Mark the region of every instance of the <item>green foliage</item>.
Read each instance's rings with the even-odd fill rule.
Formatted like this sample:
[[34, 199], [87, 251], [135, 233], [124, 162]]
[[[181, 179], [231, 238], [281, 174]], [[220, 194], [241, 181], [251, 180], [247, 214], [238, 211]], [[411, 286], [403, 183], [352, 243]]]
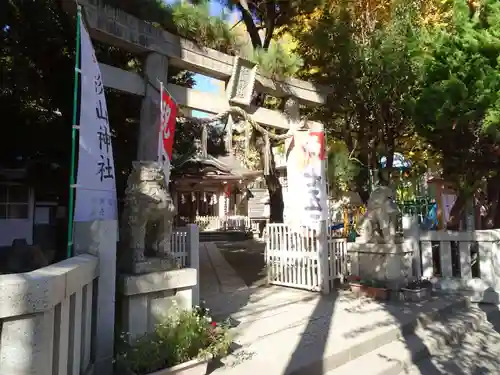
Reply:
[[104, 0], [103, 3], [122, 10], [140, 19], [148, 21], [160, 26], [164, 29], [172, 33], [197, 43], [197, 44], [228, 53], [234, 53], [237, 47], [235, 38], [231, 31], [228, 23], [220, 17], [215, 16], [211, 16], [209, 12], [208, 1], [202, 1], [194, 5], [185, 1], [178, 1], [172, 4], [168, 4], [161, 0]]
[[481, 6], [472, 11], [464, 1], [455, 0], [452, 5], [453, 16], [449, 25], [435, 27], [429, 26], [421, 31], [423, 47], [415, 52], [415, 59], [421, 72], [420, 86], [421, 90], [414, 103], [413, 118], [421, 135], [443, 154], [443, 166], [445, 174], [460, 186], [468, 189], [498, 166], [499, 160], [496, 143], [499, 134], [500, 82], [499, 66], [500, 60], [500, 4], [493, 0], [484, 0]]
[[226, 324], [215, 324], [207, 314], [206, 309], [197, 308], [192, 311], [174, 311], [161, 323], [156, 326], [154, 332], [141, 337], [131, 344], [124, 341], [116, 359], [118, 364], [138, 375], [145, 375], [195, 359], [207, 359], [226, 355], [232, 341]]
[[[304, 59], [304, 68], [301, 72], [302, 77], [331, 87], [332, 91], [327, 100], [327, 104], [312, 115], [325, 124], [325, 128], [330, 135], [345, 142], [348, 151], [338, 151], [332, 163], [333, 178], [339, 179], [339, 184], [344, 187], [347, 181], [355, 179], [360, 193], [367, 190], [367, 182], [366, 168], [376, 168], [380, 154], [392, 155], [396, 150], [398, 136], [412, 131], [411, 114], [411, 103], [416, 90], [417, 73], [410, 55], [412, 45], [415, 41], [415, 20], [410, 8], [395, 2], [385, 22], [381, 22], [368, 33], [365, 28], [359, 26], [353, 6], [353, 2], [346, 0], [340, 2], [337, 7], [323, 7], [308, 24], [307, 34], [295, 29], [291, 31], [298, 43], [297, 50]], [[348, 158], [348, 154], [360, 161], [356, 166]]]
[[[3, 1], [0, 6], [0, 78], [0, 107], [3, 118], [8, 119], [4, 124], [4, 134], [0, 139], [0, 159], [3, 163], [18, 157], [25, 161], [37, 158], [53, 162], [62, 154], [69, 152], [70, 142], [63, 142], [64, 137], [70, 138], [71, 111], [64, 111], [72, 105], [72, 72], [74, 71], [73, 52], [75, 40], [73, 22], [62, 10], [59, 2], [44, 0], [33, 2], [23, 2]], [[27, 28], [27, 23], [33, 26]]]
[[349, 151], [344, 143], [340, 141], [334, 141], [329, 144], [328, 159], [328, 180], [331, 185], [331, 190], [334, 192], [347, 192], [355, 178], [360, 173], [361, 165], [351, 157]]
[[289, 52], [278, 43], [276, 42], [272, 42], [267, 50], [259, 47], [251, 50], [249, 53], [250, 59], [256, 62], [259, 66], [259, 72], [272, 78], [277, 79], [283, 79], [283, 78], [296, 75], [299, 70], [303, 65], [303, 61], [298, 54]]
[[209, 1], [204, 1], [197, 5], [194, 5], [187, 2], [180, 1], [166, 7], [172, 12], [172, 20], [176, 27], [176, 34], [195, 41], [204, 46], [229, 53], [234, 52], [237, 46], [236, 39], [228, 24], [223, 18], [211, 16], [209, 10]]

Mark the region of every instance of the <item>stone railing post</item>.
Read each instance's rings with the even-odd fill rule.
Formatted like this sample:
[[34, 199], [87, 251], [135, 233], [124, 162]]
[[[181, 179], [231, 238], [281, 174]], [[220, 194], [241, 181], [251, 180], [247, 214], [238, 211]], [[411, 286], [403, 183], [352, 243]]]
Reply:
[[195, 224], [187, 224], [187, 242], [189, 254], [189, 267], [196, 270], [196, 286], [193, 287], [192, 294], [193, 306], [199, 305], [200, 301], [200, 278], [199, 271], [200, 273], [199, 258], [199, 250], [200, 246], [199, 239], [199, 227]]
[[420, 233], [418, 218], [416, 215], [403, 215], [402, 219], [404, 246], [412, 251], [412, 266], [413, 276], [419, 278], [422, 276], [422, 261], [420, 251], [419, 237]]
[[116, 260], [116, 253], [118, 238], [118, 224], [117, 220], [105, 220], [103, 221], [75, 222], [74, 231], [75, 255], [86, 254], [90, 254], [99, 258], [99, 280], [97, 290], [97, 312], [95, 318], [96, 333], [95, 344], [95, 374], [110, 375], [113, 371], [115, 314]]

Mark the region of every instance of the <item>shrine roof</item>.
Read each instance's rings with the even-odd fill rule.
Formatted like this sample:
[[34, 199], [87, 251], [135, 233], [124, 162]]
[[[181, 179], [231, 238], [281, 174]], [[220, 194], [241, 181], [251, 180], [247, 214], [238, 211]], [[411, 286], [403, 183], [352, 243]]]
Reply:
[[229, 154], [218, 156], [213, 156], [208, 154], [204, 155], [202, 151], [197, 146], [193, 151], [180, 158], [174, 165], [173, 174], [202, 175], [207, 177], [210, 176], [217, 176], [240, 177], [242, 178], [261, 175], [261, 171], [253, 171], [243, 166], [241, 162], [233, 155]]

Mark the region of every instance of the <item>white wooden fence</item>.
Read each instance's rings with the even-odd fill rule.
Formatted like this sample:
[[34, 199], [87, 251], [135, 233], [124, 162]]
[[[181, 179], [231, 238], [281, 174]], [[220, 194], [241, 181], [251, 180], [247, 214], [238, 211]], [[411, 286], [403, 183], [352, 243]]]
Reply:
[[471, 296], [475, 301], [500, 304], [498, 295], [500, 291], [500, 229], [492, 230], [479, 230], [467, 232], [437, 231], [421, 232], [419, 236], [420, 248], [420, 268], [416, 272], [427, 278], [436, 277], [437, 286], [443, 290], [458, 291]]
[[200, 280], [199, 275], [199, 230], [197, 224], [188, 224], [187, 226], [175, 228], [172, 232], [171, 239], [171, 251], [176, 261], [179, 268], [193, 268], [197, 270], [197, 284], [195, 288], [193, 288], [193, 304], [198, 306], [200, 299], [199, 294], [200, 288], [199, 284]]
[[[437, 288], [446, 291], [460, 292], [471, 297], [473, 301], [500, 304], [500, 229], [490, 230], [480, 230], [467, 232], [435, 231], [420, 232], [410, 225], [405, 232], [405, 240], [416, 244], [410, 246], [415, 250], [413, 276], [429, 278], [433, 278]], [[334, 238], [332, 231], [327, 231], [328, 256], [324, 257], [319, 250], [323, 248], [316, 232], [305, 228], [300, 233], [284, 224], [269, 224], [266, 228], [266, 246], [265, 257], [268, 270], [268, 281], [272, 284], [294, 287], [315, 291], [327, 292], [333, 288], [334, 280], [338, 279], [342, 282], [347, 273], [347, 241], [343, 238]]]
[[93, 374], [93, 348], [96, 335], [94, 324], [97, 310], [95, 295], [97, 288], [97, 273], [98, 259], [90, 255], [81, 255], [28, 273], [0, 275], [0, 374], [17, 375], [29, 374], [34, 375], [60, 375], [75, 374], [82, 375]]
[[207, 231], [248, 231], [252, 229], [251, 224], [250, 217], [245, 216], [234, 215], [236, 216], [226, 216], [222, 217], [218, 216], [196, 216], [195, 222], [200, 228], [200, 230]]
[[[269, 224], [266, 229], [266, 243], [265, 258], [268, 275], [268, 282], [272, 284], [294, 287], [314, 291], [321, 291], [328, 293], [333, 287], [336, 279], [343, 280], [346, 270], [346, 239], [340, 238], [331, 238], [328, 233], [324, 240], [326, 246], [322, 247], [316, 231], [306, 228], [300, 231], [294, 230], [285, 224]], [[327, 254], [322, 254], [322, 248], [328, 249]]]
[[348, 276], [347, 265], [347, 238], [335, 238], [330, 235], [328, 237], [328, 259], [329, 279], [330, 288], [333, 289], [334, 287], [334, 280], [339, 280], [342, 284], [346, 276]]

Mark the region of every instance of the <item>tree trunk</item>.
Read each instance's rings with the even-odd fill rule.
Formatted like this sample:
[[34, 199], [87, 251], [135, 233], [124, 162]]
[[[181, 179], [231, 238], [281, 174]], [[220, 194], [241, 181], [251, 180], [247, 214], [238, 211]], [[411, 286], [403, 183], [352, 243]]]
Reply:
[[[494, 223], [493, 227], [494, 229], [499, 228], [500, 228], [500, 210], [496, 209], [498, 210], [495, 211]], [[498, 201], [497, 203], [497, 208], [498, 208]], [[500, 202], [500, 199], [499, 200]]]
[[268, 0], [266, 6], [267, 17], [265, 37], [264, 38], [263, 48], [266, 50], [269, 48], [274, 32], [276, 20], [276, 2], [274, 1]]
[[498, 226], [498, 207], [500, 199], [500, 175], [489, 178], [487, 184], [487, 195], [486, 197], [487, 201], [488, 211], [485, 219], [483, 224], [485, 229], [492, 229]]
[[255, 49], [262, 46], [262, 41], [259, 34], [253, 18], [251, 13], [248, 7], [247, 1], [241, 0], [237, 3], [237, 9], [241, 12], [242, 18], [247, 30], [248, 34], [250, 37], [253, 48]]
[[[283, 223], [284, 219], [284, 207], [283, 194], [282, 187], [276, 174], [271, 174], [265, 177], [266, 183], [268, 187], [270, 208], [270, 216], [269, 221], [272, 223]], [[269, 186], [274, 186], [274, 189], [269, 188]]]
[[[271, 148], [269, 158], [269, 175], [264, 176], [269, 195], [270, 213], [269, 221], [272, 223], [282, 223], [284, 220], [284, 209], [283, 192], [275, 162], [273, 153]], [[264, 164], [266, 149], [265, 142], [259, 133], [255, 141], [256, 149], [258, 150], [261, 163], [261, 169], [264, 170]]]
[[[390, 183], [392, 175], [393, 169], [394, 158], [395, 148], [395, 143], [394, 134], [393, 130], [390, 125], [386, 125], [386, 136], [385, 134], [386, 142], [386, 153], [387, 151], [386, 160], [386, 167], [387, 171], [386, 178], [389, 180], [386, 182]], [[388, 114], [387, 117], [389, 117]]]
[[460, 191], [456, 200], [450, 212], [450, 215], [447, 223], [446, 224], [446, 230], [459, 230], [460, 221], [463, 215], [469, 195], [464, 192], [465, 191]]
[[370, 170], [368, 158], [368, 143], [366, 137], [362, 132], [358, 133], [359, 151], [357, 157], [361, 162], [363, 166], [355, 178], [355, 182], [356, 190], [360, 196], [360, 197], [365, 204], [368, 200], [370, 192], [369, 189], [370, 181], [369, 183], [370, 175], [369, 169]]

